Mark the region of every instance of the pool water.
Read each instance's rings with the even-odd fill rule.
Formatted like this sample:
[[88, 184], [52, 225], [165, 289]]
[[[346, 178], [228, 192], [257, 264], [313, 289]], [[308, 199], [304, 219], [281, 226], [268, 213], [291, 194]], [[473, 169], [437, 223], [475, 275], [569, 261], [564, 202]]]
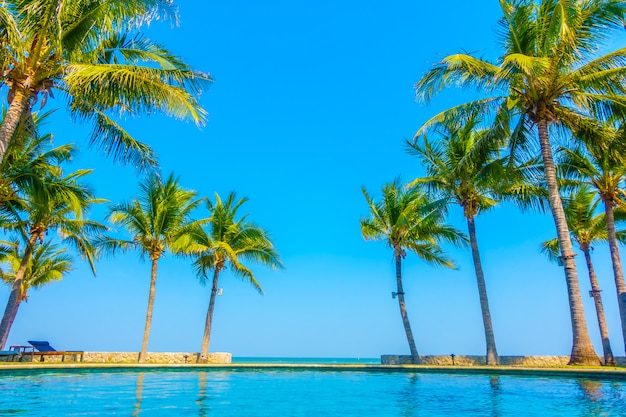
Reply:
[[626, 416], [626, 381], [609, 380], [605, 381], [558, 377], [501, 376], [406, 372], [334, 371], [291, 369], [195, 370], [87, 371], [3, 372], [0, 376], [0, 416], [199, 416], [418, 416]]

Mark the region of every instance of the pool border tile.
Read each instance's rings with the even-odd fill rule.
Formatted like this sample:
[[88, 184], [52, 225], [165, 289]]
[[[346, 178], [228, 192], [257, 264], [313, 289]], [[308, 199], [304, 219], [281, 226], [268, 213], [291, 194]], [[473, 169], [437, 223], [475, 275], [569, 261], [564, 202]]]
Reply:
[[355, 364], [291, 364], [287, 363], [275, 364], [260, 363], [232, 364], [107, 364], [82, 363], [62, 364], [51, 363], [49, 364], [38, 364], [0, 365], [0, 375], [6, 373], [27, 372], [40, 373], [48, 371], [66, 371], [70, 372], [84, 370], [102, 371], [165, 370], [228, 370], [232, 371], [249, 370], [287, 370], [310, 371], [351, 371], [374, 372], [404, 372], [427, 373], [474, 374], [562, 377], [626, 380], [626, 368], [590, 368], [584, 367], [550, 368], [471, 366], [455, 366], [393, 365]]

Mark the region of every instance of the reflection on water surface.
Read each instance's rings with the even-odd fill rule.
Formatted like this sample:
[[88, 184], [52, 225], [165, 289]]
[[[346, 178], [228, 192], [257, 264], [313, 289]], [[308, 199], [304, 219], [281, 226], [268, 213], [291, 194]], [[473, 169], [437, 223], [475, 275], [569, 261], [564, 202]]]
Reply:
[[522, 416], [626, 416], [626, 383], [622, 381], [603, 381], [586, 379], [401, 372], [292, 370], [204, 370], [166, 371], [148, 370], [140, 372], [120, 371], [87, 371], [38, 373], [33, 375], [4, 373], [0, 379], [0, 415], [41, 416], [74, 416], [121, 415], [138, 417], [165, 416], [310, 416], [333, 415], [366, 417], [373, 416]]

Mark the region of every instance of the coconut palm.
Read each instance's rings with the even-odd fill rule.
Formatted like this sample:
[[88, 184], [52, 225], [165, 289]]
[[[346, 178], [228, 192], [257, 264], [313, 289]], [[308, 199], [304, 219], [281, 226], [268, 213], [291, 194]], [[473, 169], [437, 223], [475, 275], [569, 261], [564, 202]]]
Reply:
[[[28, 216], [33, 210], [33, 204], [38, 204], [36, 196], [42, 193], [50, 192], [54, 193], [55, 188], [64, 188], [63, 181], [58, 182], [57, 178], [62, 176], [61, 163], [69, 160], [73, 151], [73, 146], [69, 144], [54, 148], [50, 146], [51, 134], [38, 135], [38, 126], [49, 114], [34, 114], [32, 119], [21, 121], [3, 159], [0, 163], [0, 216], [2, 220], [1, 228], [5, 230], [14, 230], [26, 237], [28, 232], [22, 229], [25, 223], [21, 220], [24, 215]], [[17, 312], [21, 296], [14, 287], [12, 294], [11, 302], [8, 306], [14, 316]], [[12, 316], [7, 316], [1, 326], [1, 331], [5, 336], [5, 341], [13, 321]]]
[[5, 0], [0, 5], [0, 73], [0, 84], [8, 87], [8, 111], [0, 129], [0, 160], [3, 156], [19, 121], [29, 117], [29, 112], [37, 102], [42, 106], [56, 93], [64, 95], [71, 114], [76, 120], [92, 122], [93, 128], [89, 141], [114, 158], [137, 165], [153, 165], [155, 160], [150, 148], [136, 140], [113, 119], [112, 115], [121, 113], [136, 115], [144, 113], [163, 112], [178, 118], [189, 118], [201, 125], [206, 115], [198, 103], [197, 97], [203, 87], [212, 80], [209, 75], [193, 70], [180, 59], [141, 33], [141, 26], [155, 19], [169, 19], [176, 22], [175, 6], [169, 0], [121, 0], [117, 1], [95, 0]]
[[536, 127], [543, 161], [551, 211], [557, 231], [567, 286], [573, 337], [570, 364], [595, 364], [599, 362], [588, 334], [572, 246], [557, 183], [549, 130], [550, 125], [578, 130], [581, 126], [593, 125], [590, 109], [602, 115], [612, 114], [623, 115], [626, 111], [624, 76], [626, 69], [624, 63], [625, 47], [598, 57], [597, 52], [614, 31], [623, 29], [623, 18], [626, 6], [623, 0], [596, 0], [590, 1], [568, 0], [500, 0], [503, 16], [498, 23], [503, 55], [494, 63], [464, 53], [447, 56], [416, 83], [417, 98], [427, 102], [438, 92], [447, 86], [478, 87], [487, 97], [449, 109], [435, 116], [418, 131], [419, 136], [434, 122], [454, 118], [469, 109], [495, 110], [494, 125], [503, 130], [510, 124], [514, 125], [511, 134], [511, 149], [517, 149], [529, 139], [529, 131]]
[[138, 357], [139, 362], [145, 362], [151, 325], [155, 294], [158, 262], [178, 236], [181, 231], [191, 222], [191, 212], [198, 204], [200, 200], [194, 200], [196, 195], [195, 191], [184, 190], [172, 174], [164, 182], [157, 174], [150, 174], [140, 185], [140, 193], [134, 200], [115, 205], [111, 208], [109, 218], [112, 223], [125, 229], [131, 236], [131, 240], [124, 240], [113, 238], [100, 239], [97, 244], [101, 250], [112, 252], [134, 249], [140, 251], [142, 257], [147, 256], [151, 262], [151, 276], [146, 319], [141, 350]]
[[615, 208], [626, 209], [626, 190], [625, 186], [626, 172], [626, 121], [620, 124], [609, 122], [603, 124], [600, 128], [583, 132], [578, 132], [579, 145], [572, 149], [562, 147], [562, 162], [560, 167], [564, 176], [582, 181], [596, 190], [604, 206], [605, 224], [607, 232], [617, 294], [624, 343], [626, 347], [626, 288], [618, 245], [619, 240], [615, 227]]
[[[605, 218], [605, 214], [595, 214], [600, 200], [595, 199], [596, 194], [587, 187], [582, 187], [576, 192], [571, 194], [569, 198], [564, 200], [564, 207], [567, 221], [572, 238], [578, 245], [584, 256], [588, 271], [591, 288], [590, 294], [593, 296], [602, 343], [605, 365], [615, 365], [615, 360], [612, 352], [600, 289], [591, 256], [591, 252], [595, 243], [606, 242], [608, 237]], [[551, 260], [558, 261], [559, 252], [558, 241], [557, 238], [542, 243], [542, 251], [548, 255]], [[626, 229], [616, 232], [617, 237], [623, 244], [626, 240]]]
[[426, 135], [407, 142], [407, 148], [410, 154], [417, 156], [426, 170], [426, 176], [413, 180], [408, 186], [423, 186], [430, 192], [452, 204], [458, 204], [462, 209], [467, 222], [471, 249], [478, 289], [486, 343], [486, 364], [497, 365], [499, 361], [489, 306], [485, 279], [477, 241], [475, 220], [478, 215], [492, 208], [503, 197], [537, 194], [537, 187], [527, 181], [506, 181], [507, 177], [513, 177], [513, 172], [521, 180], [519, 173], [522, 169], [514, 169], [508, 165], [508, 157], [500, 158], [500, 146], [495, 142], [488, 149], [475, 147], [490, 130], [481, 126], [481, 121], [476, 113], [463, 120], [450, 121], [438, 125], [437, 130], [439, 140], [433, 144]]
[[[210, 215], [205, 221], [197, 222], [189, 228], [188, 233], [182, 234], [175, 246], [179, 249], [191, 254], [195, 258], [194, 267], [199, 278], [204, 282], [211, 280], [211, 293], [198, 363], [207, 363], [214, 309], [220, 274], [228, 268], [236, 275], [252, 285], [259, 293], [263, 294], [262, 288], [249, 267], [244, 265], [243, 261], [252, 261], [275, 269], [283, 266], [267, 232], [257, 225], [247, 220], [248, 214], [242, 215], [237, 212], [247, 200], [246, 198], [238, 199], [236, 193], [231, 192], [224, 202], [216, 192], [214, 203], [207, 199], [207, 205]], [[206, 228], [201, 227], [206, 222]]]
[[407, 188], [402, 185], [398, 178], [393, 182], [385, 185], [382, 190], [382, 198], [376, 202], [363, 187], [362, 190], [370, 210], [369, 217], [361, 219], [361, 231], [365, 240], [384, 240], [393, 251], [395, 264], [397, 289], [396, 294], [398, 299], [401, 317], [409, 346], [413, 363], [419, 364], [420, 360], [412, 332], [406, 307], [402, 279], [402, 261], [406, 256], [406, 250], [413, 252], [421, 259], [428, 263], [451, 268], [456, 266], [440, 247], [440, 241], [456, 244], [466, 243], [466, 238], [459, 231], [443, 222], [445, 215], [445, 201], [430, 201], [422, 191], [415, 187]]
[[[8, 325], [7, 336], [10, 331], [14, 319], [21, 303], [28, 300], [28, 292], [30, 288], [37, 288], [62, 279], [65, 274], [71, 270], [72, 260], [65, 248], [59, 248], [59, 246], [48, 241], [36, 247], [33, 251], [31, 259], [28, 263], [22, 279], [19, 293], [13, 311], [13, 316]], [[20, 251], [20, 247], [19, 240], [11, 243], [12, 250], [6, 254], [3, 258], [4, 263], [8, 265], [8, 269], [0, 270], [0, 279], [12, 286], [17, 277], [17, 273], [24, 257], [24, 253]]]
[[[92, 170], [79, 170], [66, 176], [60, 177], [49, 175], [39, 181], [30, 183], [31, 186], [21, 190], [22, 195], [18, 209], [12, 210], [19, 218], [12, 223], [13, 230], [20, 234], [25, 243], [23, 254], [19, 267], [15, 272], [12, 288], [0, 326], [0, 350], [6, 342], [11, 325], [17, 312], [25, 274], [34, 252], [38, 245], [43, 244], [50, 230], [57, 231], [62, 243], [74, 247], [89, 263], [95, 275], [95, 269], [94, 262], [96, 253], [91, 243], [91, 239], [94, 235], [104, 232], [106, 227], [97, 222], [89, 220], [84, 217], [91, 206], [105, 201], [93, 197], [89, 189], [79, 183], [80, 179], [90, 173]], [[5, 202], [5, 206], [12, 208], [11, 202]]]

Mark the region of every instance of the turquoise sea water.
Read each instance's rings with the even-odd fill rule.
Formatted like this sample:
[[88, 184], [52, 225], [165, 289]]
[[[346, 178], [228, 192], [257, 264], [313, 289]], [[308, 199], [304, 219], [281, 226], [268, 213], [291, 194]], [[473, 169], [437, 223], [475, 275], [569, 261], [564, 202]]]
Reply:
[[626, 416], [626, 381], [605, 381], [555, 377], [500, 376], [410, 372], [313, 370], [292, 368], [288, 369], [197, 369], [133, 371], [121, 370], [17, 372], [1, 372], [0, 377], [0, 416], [187, 416], [360, 416]]

